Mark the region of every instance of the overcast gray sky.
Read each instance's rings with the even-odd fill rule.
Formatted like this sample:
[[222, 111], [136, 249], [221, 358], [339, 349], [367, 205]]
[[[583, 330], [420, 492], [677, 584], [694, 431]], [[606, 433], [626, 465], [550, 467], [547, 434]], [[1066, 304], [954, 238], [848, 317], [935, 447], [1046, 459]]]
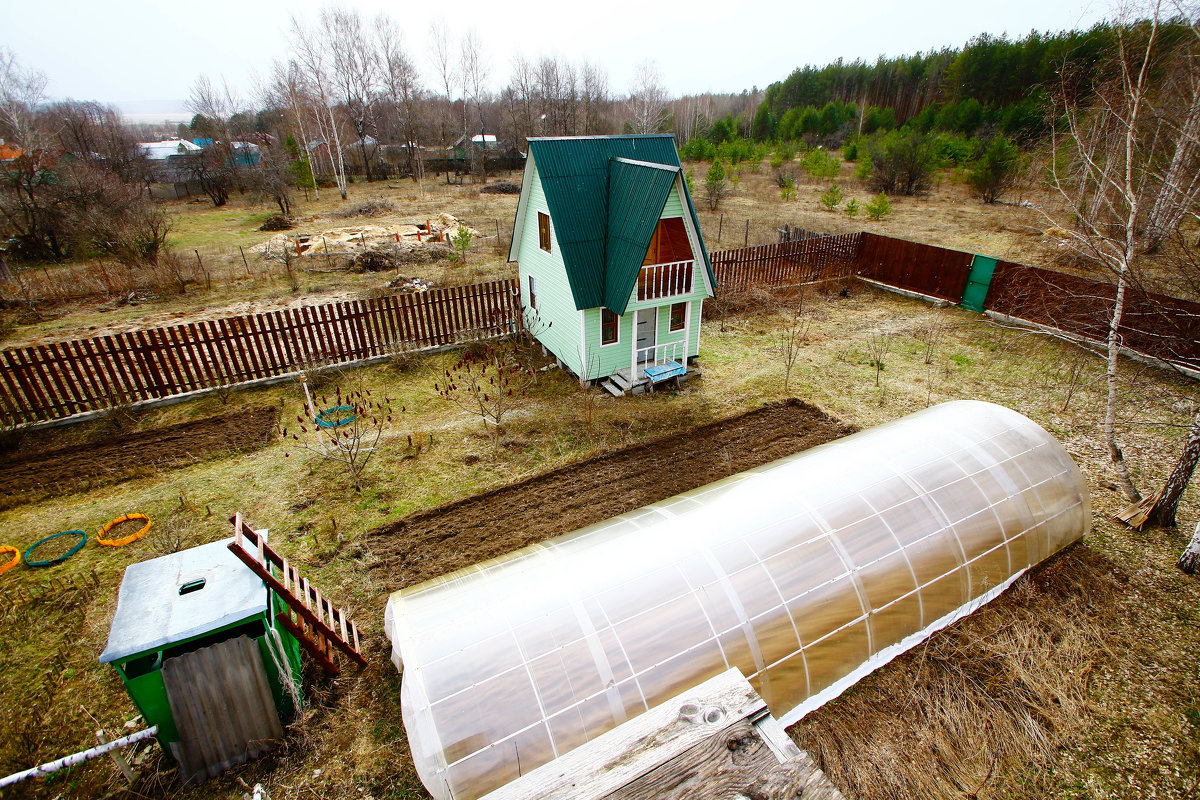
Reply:
[[[513, 55], [558, 55], [577, 62], [586, 58], [606, 68], [613, 92], [626, 92], [639, 61], [654, 58], [669, 92], [737, 91], [783, 79], [796, 65], [911, 53], [961, 44], [981, 31], [1018, 37], [1030, 31], [1086, 27], [1108, 15], [1110, 3], [1081, 0], [1003, 0], [996, 2], [929, 0], [757, 0], [697, 0], [650, 3], [645, 0], [488, 2], [469, 0], [422, 4], [362, 0], [344, 3], [371, 16], [386, 10], [402, 24], [408, 46], [429, 79], [427, 10], [443, 9], [448, 27], [457, 35], [474, 26], [485, 46], [495, 89], [505, 84]], [[252, 90], [254, 74], [265, 74], [272, 60], [286, 56], [289, 16], [315, 21], [322, 0], [156, 0], [43, 0], [35, 2], [0, 1], [0, 45], [12, 49], [23, 64], [47, 73], [51, 95], [126, 104], [184, 99], [198, 74], [225, 79], [243, 94]]]

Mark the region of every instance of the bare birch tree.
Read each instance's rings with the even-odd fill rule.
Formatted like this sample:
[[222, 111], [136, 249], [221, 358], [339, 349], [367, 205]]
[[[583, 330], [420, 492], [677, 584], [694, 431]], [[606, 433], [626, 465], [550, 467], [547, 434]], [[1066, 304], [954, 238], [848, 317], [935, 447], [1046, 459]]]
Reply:
[[454, 60], [447, 27], [444, 19], [436, 19], [430, 24], [429, 39], [430, 55], [435, 67], [435, 71], [443, 97], [439, 112], [440, 143], [446, 145], [450, 143], [452, 124], [454, 96], [458, 78], [454, 66]]
[[[356, 136], [363, 161], [366, 180], [372, 181], [372, 157], [368, 155], [367, 137], [375, 131], [374, 112], [380, 81], [380, 62], [371, 39], [363, 29], [362, 19], [358, 11], [338, 6], [324, 8], [321, 13], [321, 22], [326, 38], [326, 46], [331, 55], [332, 75], [345, 114]], [[375, 150], [377, 159], [378, 143], [376, 138]]]
[[[1194, 12], [1188, 16], [1194, 37], [1181, 45], [1162, 41], [1162, 2], [1155, 2], [1144, 20], [1136, 21], [1130, 8], [1116, 26], [1117, 52], [1108, 77], [1095, 81], [1088, 96], [1071, 97], [1066, 76], [1054, 102], [1063, 128], [1051, 127], [1050, 185], [1061, 202], [1062, 214], [1042, 209], [1066, 234], [1065, 243], [1077, 254], [1108, 271], [1115, 279], [1115, 293], [1106, 335], [1106, 399], [1103, 427], [1106, 443], [1123, 492], [1135, 504], [1144, 499], [1135, 485], [1117, 432], [1122, 321], [1130, 292], [1145, 290], [1140, 256], [1159, 247], [1187, 214], [1194, 214], [1200, 201], [1200, 181], [1196, 173], [1200, 119], [1200, 70], [1196, 55], [1200, 33]], [[1151, 523], [1174, 524], [1177, 505], [1200, 459], [1200, 416], [1197, 412], [1179, 460], [1148, 514]]]
[[347, 185], [343, 153], [338, 121], [335, 117], [333, 108], [334, 94], [327, 55], [320, 34], [304, 25], [293, 16], [291, 21], [292, 49], [299, 72], [310, 87], [320, 130], [331, 152], [330, 156], [337, 186], [343, 201], [347, 196]]
[[420, 138], [420, 105], [424, 94], [416, 66], [404, 47], [402, 33], [393, 18], [381, 13], [376, 19], [375, 27], [382, 71], [382, 85], [399, 119], [399, 128], [405, 140], [404, 144], [407, 165], [412, 179], [418, 183], [422, 178], [422, 163], [418, 149]]
[[[1073, 221], [1059, 226], [1067, 232], [1066, 244], [1087, 259], [1108, 269], [1116, 279], [1115, 300], [1109, 321], [1107, 339], [1107, 398], [1102, 430], [1124, 494], [1135, 503], [1143, 498], [1133, 483], [1117, 433], [1119, 386], [1119, 358], [1122, 344], [1121, 323], [1136, 257], [1142, 248], [1137, 221], [1151, 197], [1145, 166], [1146, 151], [1145, 130], [1152, 68], [1158, 31], [1157, 6], [1148, 31], [1137, 37], [1129, 24], [1118, 25], [1118, 52], [1115, 77], [1095, 85], [1093, 96], [1082, 102], [1069, 94], [1065, 75], [1062, 90], [1055, 98], [1057, 113], [1066, 128], [1051, 127], [1050, 184]], [[1043, 210], [1046, 215], [1058, 222], [1054, 212]]]
[[647, 60], [639, 63], [629, 98], [632, 129], [634, 133], [641, 134], [660, 132], [666, 124], [668, 116], [668, 95], [661, 83], [661, 77], [654, 60]]

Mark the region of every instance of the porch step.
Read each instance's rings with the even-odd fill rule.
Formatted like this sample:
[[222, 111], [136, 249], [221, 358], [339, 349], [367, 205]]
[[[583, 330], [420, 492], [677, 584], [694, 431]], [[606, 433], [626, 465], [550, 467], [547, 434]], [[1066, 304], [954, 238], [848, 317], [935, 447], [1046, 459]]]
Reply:
[[601, 383], [602, 388], [611, 394], [616, 397], [620, 397], [624, 396], [626, 392], [611, 380], [607, 379]]
[[631, 383], [628, 377], [619, 371], [610, 374], [609, 378], [623, 393], [629, 390]]

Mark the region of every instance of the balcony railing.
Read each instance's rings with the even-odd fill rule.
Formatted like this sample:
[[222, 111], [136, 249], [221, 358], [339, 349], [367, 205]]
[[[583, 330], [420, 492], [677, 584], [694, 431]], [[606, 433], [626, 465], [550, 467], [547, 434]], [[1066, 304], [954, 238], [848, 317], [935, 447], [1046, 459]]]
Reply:
[[641, 367], [657, 366], [672, 362], [682, 363], [687, 345], [686, 341], [676, 341], [637, 349], [636, 354], [637, 363]]
[[638, 275], [637, 301], [653, 300], [691, 293], [694, 269], [694, 260], [687, 260], [644, 266]]

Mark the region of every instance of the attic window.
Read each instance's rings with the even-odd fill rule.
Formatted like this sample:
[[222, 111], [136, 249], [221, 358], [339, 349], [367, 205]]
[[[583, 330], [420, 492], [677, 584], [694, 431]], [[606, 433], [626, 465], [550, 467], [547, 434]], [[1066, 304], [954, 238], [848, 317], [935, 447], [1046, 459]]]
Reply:
[[538, 223], [539, 245], [541, 249], [547, 252], [551, 252], [550, 225], [550, 221], [548, 215], [542, 212], [538, 212]]
[[619, 328], [618, 324], [619, 318], [617, 314], [607, 308], [601, 308], [601, 343], [604, 345], [616, 343], [618, 340], [618, 332]]

